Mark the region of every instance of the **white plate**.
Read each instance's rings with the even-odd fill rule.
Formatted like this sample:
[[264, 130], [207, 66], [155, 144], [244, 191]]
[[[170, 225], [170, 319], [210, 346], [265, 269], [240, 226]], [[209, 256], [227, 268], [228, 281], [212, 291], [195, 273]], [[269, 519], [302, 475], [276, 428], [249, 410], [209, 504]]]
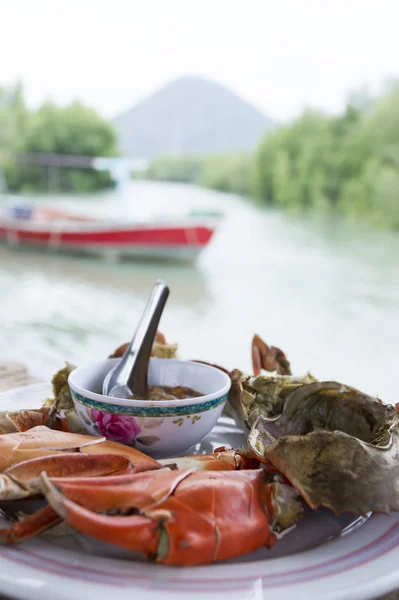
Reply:
[[[234, 600], [272, 598], [276, 600], [321, 599], [326, 600], [365, 599], [384, 594], [399, 586], [399, 524], [390, 516], [372, 515], [368, 520], [345, 516], [337, 517], [328, 511], [313, 512], [309, 510], [297, 528], [277, 543], [271, 552], [264, 549], [233, 561], [195, 568], [165, 567], [144, 562], [128, 552], [81, 535], [46, 535], [14, 547], [0, 546], [0, 591], [23, 600], [86, 600], [92, 596], [99, 600], [114, 598], [121, 600], [155, 600], [162, 596], [163, 600], [182, 599], [201, 600], [225, 599]], [[49, 384], [38, 384], [0, 394], [0, 410], [38, 407], [51, 393]], [[209, 452], [222, 443], [238, 446], [242, 443], [242, 434], [229, 419], [222, 419], [198, 450], [202, 452]]]

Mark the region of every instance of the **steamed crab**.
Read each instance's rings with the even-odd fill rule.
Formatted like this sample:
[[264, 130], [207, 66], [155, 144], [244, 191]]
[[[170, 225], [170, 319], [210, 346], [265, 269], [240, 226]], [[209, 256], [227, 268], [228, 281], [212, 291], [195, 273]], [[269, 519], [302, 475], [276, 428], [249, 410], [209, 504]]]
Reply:
[[[328, 507], [338, 514], [346, 511], [358, 514], [399, 510], [399, 426], [394, 408], [353, 388], [334, 381], [320, 382], [309, 373], [301, 377], [293, 377], [287, 357], [279, 348], [265, 344], [258, 335], [252, 341], [253, 376], [237, 370], [230, 372], [232, 383], [228, 404], [230, 412], [248, 435], [248, 449], [239, 451], [221, 448], [212, 455], [180, 458], [157, 462], [134, 450], [130, 456], [120, 443], [103, 453], [105, 441], [86, 443], [82, 437], [68, 432], [76, 426], [66, 383], [69, 367], [57, 374], [53, 381], [55, 400], [38, 411], [23, 411], [18, 414], [0, 415], [0, 428], [8, 427], [27, 432], [13, 435], [30, 435], [36, 458], [29, 460], [22, 454], [22, 462], [13, 466], [7, 463], [0, 477], [4, 498], [17, 498], [42, 493], [50, 504], [37, 513], [0, 532], [0, 541], [7, 543], [20, 541], [53, 525], [61, 519], [83, 532], [140, 552], [152, 560], [166, 564], [203, 564], [236, 556], [264, 545], [271, 547], [279, 534], [290, 529], [302, 514], [302, 505], [298, 500], [298, 493], [311, 508]], [[1, 440], [12, 440], [5, 444], [7, 458], [12, 457], [23, 449], [5, 434], [0, 439], [0, 470], [1, 466]], [[50, 444], [36, 443], [44, 434], [42, 425], [47, 425], [59, 431], [47, 430], [59, 440]], [[100, 451], [83, 466], [85, 447]], [[60, 441], [62, 436], [71, 436], [65, 448]], [[69, 461], [69, 450], [72, 446], [76, 456]], [[261, 374], [261, 369], [276, 373], [268, 375]]]
[[104, 439], [57, 431], [40, 426], [25, 432], [6, 434], [0, 438], [0, 480], [1, 500], [19, 499], [42, 493], [50, 504], [6, 529], [0, 530], [0, 543], [20, 542], [57, 524], [62, 520], [81, 531], [97, 538], [143, 554], [148, 558], [164, 564], [196, 565], [234, 557], [264, 545], [273, 546], [280, 532], [290, 527], [302, 514], [302, 506], [295, 498], [296, 492], [290, 487], [267, 476], [254, 459], [239, 452], [222, 448], [211, 455], [169, 459], [165, 466], [136, 450]]
[[[309, 373], [301, 377], [292, 377], [284, 352], [263, 343], [259, 336], [255, 336], [253, 342], [254, 376], [247, 376], [236, 370], [231, 373], [232, 383], [229, 400], [232, 413], [239, 424], [248, 431], [248, 448], [267, 468], [276, 470], [296, 488], [311, 508], [326, 507], [338, 514], [348, 512], [364, 515], [371, 511], [385, 513], [399, 510], [399, 422], [395, 408], [354, 388], [335, 381], [319, 381]], [[260, 375], [261, 368], [277, 371], [275, 376]]]

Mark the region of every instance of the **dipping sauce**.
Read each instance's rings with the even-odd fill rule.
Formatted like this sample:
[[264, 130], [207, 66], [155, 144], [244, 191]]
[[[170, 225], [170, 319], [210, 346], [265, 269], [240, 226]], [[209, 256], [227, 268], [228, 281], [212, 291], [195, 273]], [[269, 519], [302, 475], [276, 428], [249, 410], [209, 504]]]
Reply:
[[153, 401], [160, 400], [178, 400], [199, 397], [205, 395], [191, 388], [183, 386], [177, 386], [173, 387], [167, 386], [150, 386], [148, 389], [148, 394], [146, 398], [135, 396], [136, 395], [131, 396], [131, 399], [141, 399]]

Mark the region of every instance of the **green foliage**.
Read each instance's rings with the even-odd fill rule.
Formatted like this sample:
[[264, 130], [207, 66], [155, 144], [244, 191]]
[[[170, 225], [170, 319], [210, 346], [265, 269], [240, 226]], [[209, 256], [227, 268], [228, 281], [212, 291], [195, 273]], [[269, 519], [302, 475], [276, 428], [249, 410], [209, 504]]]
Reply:
[[15, 191], [35, 191], [48, 190], [49, 184], [57, 191], [77, 191], [84, 192], [102, 188], [112, 184], [108, 172], [98, 172], [91, 169], [64, 168], [57, 170], [40, 165], [31, 165], [19, 162], [18, 157], [25, 153], [64, 154], [87, 156], [115, 156], [117, 152], [117, 136], [112, 125], [93, 110], [77, 102], [65, 107], [59, 107], [50, 102], [46, 102], [35, 112], [29, 112], [24, 105], [21, 86], [16, 86], [14, 90], [8, 91], [0, 89], [0, 156], [9, 157], [3, 159], [5, 175], [9, 189]]
[[245, 195], [250, 195], [252, 191], [250, 187], [251, 182], [252, 156], [244, 154], [231, 154], [227, 155], [219, 155], [207, 158], [203, 164], [201, 183], [205, 186], [220, 191]]
[[153, 180], [179, 182], [184, 183], [195, 183], [200, 184], [202, 179], [203, 164], [206, 158], [198, 156], [160, 156], [152, 160], [148, 168], [145, 173], [145, 178]]
[[399, 87], [394, 85], [386, 96], [373, 102], [369, 98], [353, 97], [353, 103], [348, 105], [343, 115], [335, 117], [308, 112], [290, 125], [271, 132], [262, 141], [255, 156], [255, 192], [260, 202], [295, 209], [329, 210], [333, 209], [353, 218], [363, 217], [379, 225], [399, 227]]
[[22, 87], [20, 84], [16, 84], [14, 88], [9, 90], [0, 87], [0, 158], [6, 151], [11, 152], [18, 152], [23, 146], [23, 141], [27, 127], [28, 114], [24, 103]]
[[251, 191], [250, 187], [251, 179], [250, 173], [253, 167], [252, 155], [238, 154], [224, 154], [209, 156], [161, 156], [154, 159], [143, 175], [146, 179], [187, 183], [192, 183], [225, 192], [249, 195]]

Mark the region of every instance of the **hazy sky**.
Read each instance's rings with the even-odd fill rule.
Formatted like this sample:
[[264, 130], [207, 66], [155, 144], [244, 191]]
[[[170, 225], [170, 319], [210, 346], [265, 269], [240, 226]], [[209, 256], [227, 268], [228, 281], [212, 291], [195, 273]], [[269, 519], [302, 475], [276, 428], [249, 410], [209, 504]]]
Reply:
[[386, 79], [399, 76], [399, 0], [0, 0], [0, 84], [10, 83], [19, 77], [25, 84], [28, 101], [33, 107], [47, 97], [63, 104], [76, 98], [92, 105], [105, 115], [111, 116], [130, 106], [173, 78], [190, 74], [206, 76], [231, 88], [275, 118], [284, 120], [294, 117], [305, 105], [336, 111], [342, 106], [349, 90], [367, 84], [377, 89]]

